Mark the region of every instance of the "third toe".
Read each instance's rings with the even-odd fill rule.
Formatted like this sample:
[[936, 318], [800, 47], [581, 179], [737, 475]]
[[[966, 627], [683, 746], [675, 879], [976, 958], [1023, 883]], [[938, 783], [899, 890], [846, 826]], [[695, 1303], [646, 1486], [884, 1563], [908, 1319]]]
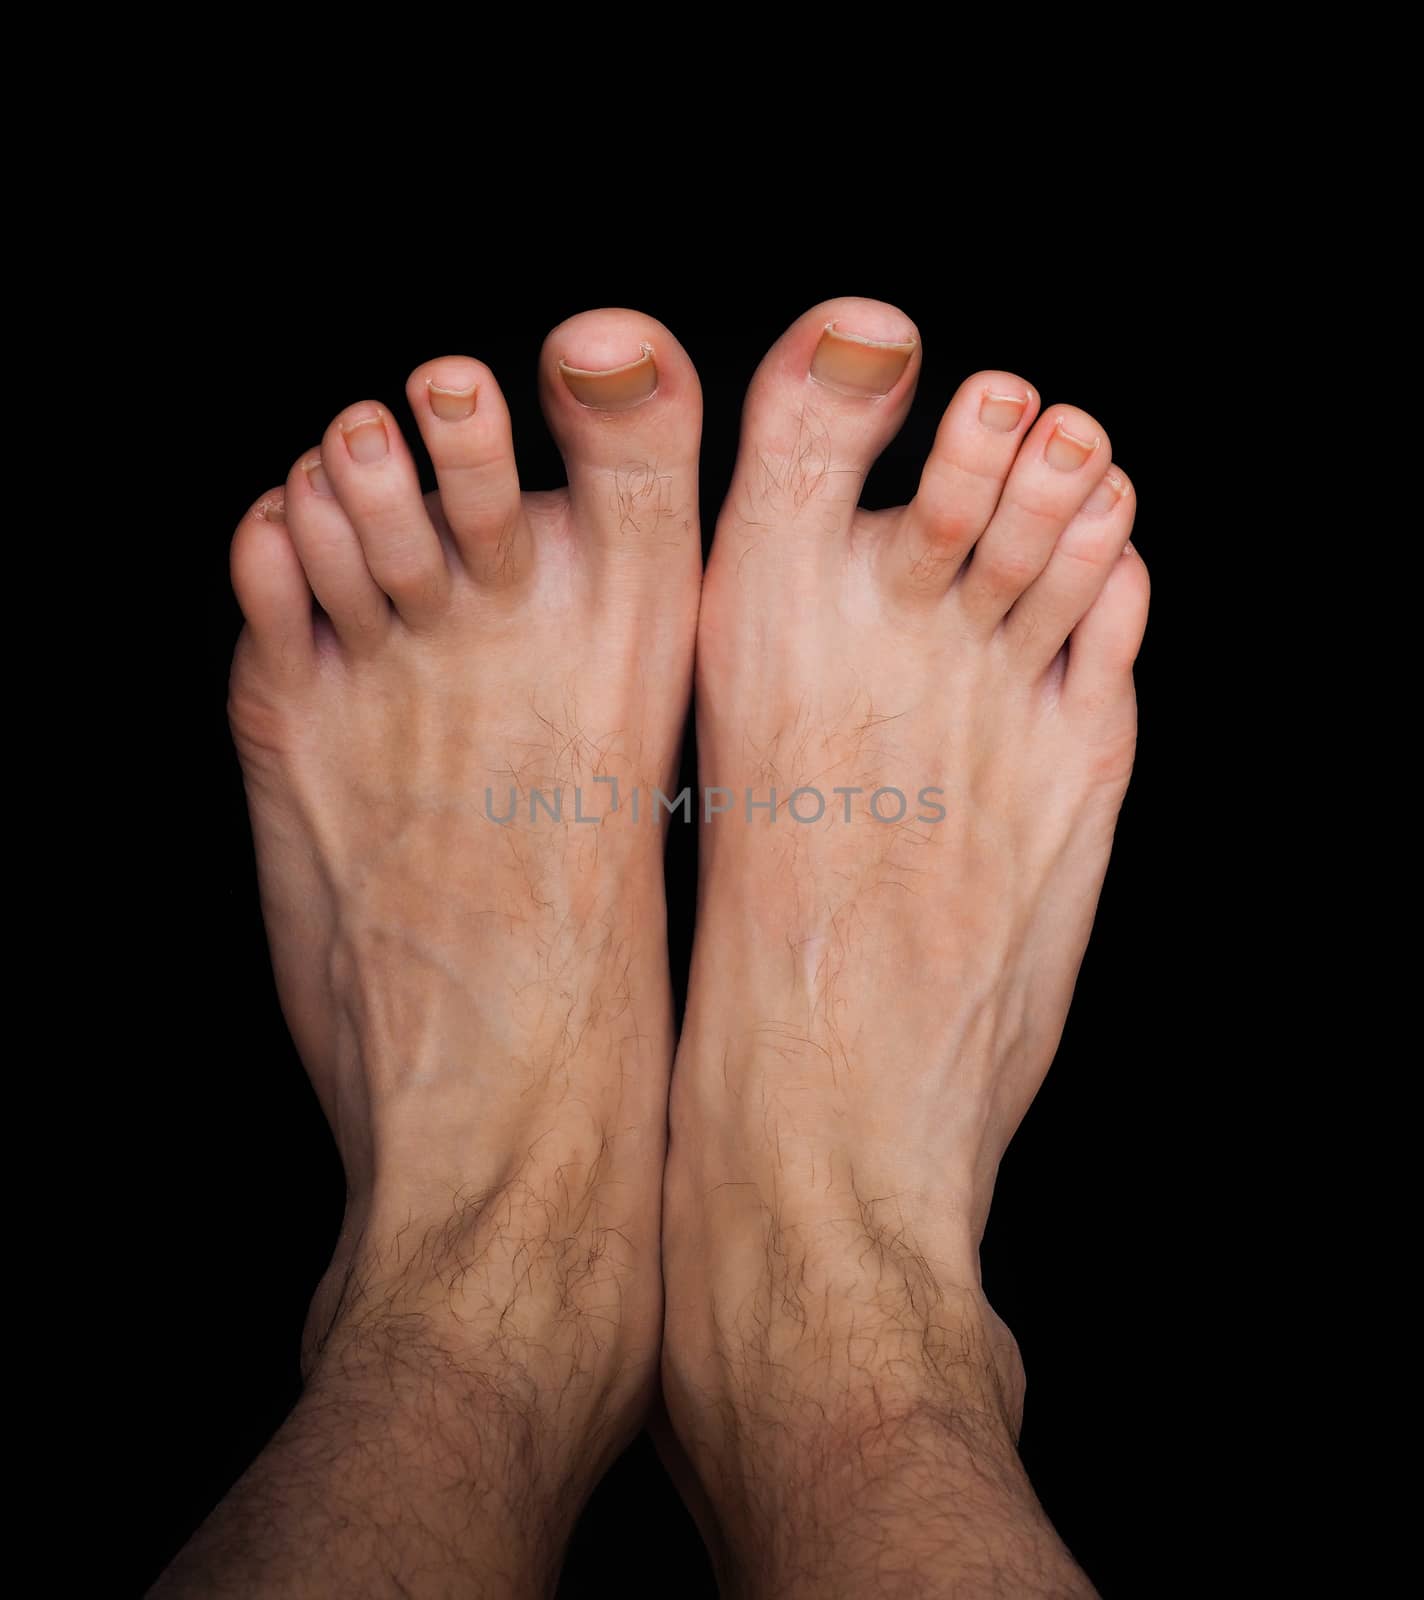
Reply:
[[449, 597], [451, 575], [444, 548], [425, 508], [414, 463], [393, 417], [375, 402], [362, 402], [341, 413], [328, 429], [321, 446], [321, 459], [327, 478], [359, 538], [370, 573], [406, 621], [418, 623], [434, 619]]
[[1125, 549], [1132, 530], [1136, 495], [1125, 472], [1113, 465], [1102, 477], [1058, 540], [1042, 573], [1019, 599], [1005, 621], [1004, 632], [1030, 676], [1046, 671], [1071, 633], [1098, 598]]
[[1111, 458], [1109, 439], [1099, 424], [1086, 413], [1070, 406], [1056, 405], [1045, 412], [1023, 440], [994, 513], [956, 587], [959, 604], [974, 624], [985, 629], [994, 629], [1049, 562], [1059, 538], [1107, 471]]

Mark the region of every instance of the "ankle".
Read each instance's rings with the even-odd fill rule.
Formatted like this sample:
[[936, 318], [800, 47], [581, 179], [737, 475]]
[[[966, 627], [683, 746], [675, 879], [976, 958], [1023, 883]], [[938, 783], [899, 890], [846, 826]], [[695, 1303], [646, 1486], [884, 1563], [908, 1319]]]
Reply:
[[[997, 1517], [1032, 1500], [1015, 1448], [1024, 1386], [1016, 1345], [977, 1290], [939, 1290], [931, 1306], [889, 1292], [861, 1297], [850, 1307], [830, 1292], [797, 1292], [791, 1269], [738, 1316], [670, 1317], [663, 1351], [663, 1386], [669, 1416], [706, 1496], [706, 1526], [727, 1592], [802, 1595], [902, 1591], [860, 1568], [878, 1547], [899, 1550], [914, 1568], [923, 1522], [962, 1516], [971, 1489]], [[677, 1284], [670, 1274], [670, 1306], [679, 1305]], [[904, 1593], [929, 1592], [910, 1583]]]
[[590, 1414], [640, 1412], [655, 1383], [662, 1304], [656, 1249], [656, 1217], [629, 1219], [619, 1207], [635, 1203], [593, 1163], [570, 1160], [529, 1161], [488, 1186], [436, 1191], [412, 1186], [352, 1196], [333, 1259], [313, 1297], [303, 1338], [303, 1367], [308, 1376], [393, 1358], [439, 1370], [456, 1383], [480, 1384], [488, 1372], [505, 1371], [534, 1407], [540, 1396], [577, 1388]]
[[692, 1263], [668, 1262], [669, 1307], [662, 1358], [664, 1382], [675, 1421], [680, 1399], [689, 1413], [714, 1406], [753, 1424], [805, 1413], [836, 1435], [861, 1432], [871, 1419], [943, 1414], [968, 1415], [1012, 1444], [1021, 1426], [1025, 1376], [1016, 1340], [977, 1287], [945, 1283], [922, 1260], [909, 1268], [883, 1254], [872, 1266], [862, 1255], [840, 1272], [827, 1272], [791, 1248], [768, 1256], [769, 1265], [754, 1285], [714, 1269], [705, 1273], [708, 1291], [700, 1301], [683, 1293]]
[[752, 1177], [715, 1169], [715, 1155], [675, 1148], [665, 1186], [664, 1274], [670, 1300], [663, 1367], [673, 1386], [686, 1392], [739, 1386], [740, 1392], [718, 1396], [738, 1409], [823, 1404], [826, 1395], [863, 1396], [873, 1411], [952, 1405], [991, 1414], [1012, 1437], [1020, 1424], [1024, 1380], [1016, 1342], [983, 1296], [978, 1270], [977, 1237], [970, 1220], [950, 1206], [937, 1209], [908, 1197], [861, 1187], [845, 1159], [823, 1158], [816, 1183], [804, 1182], [791, 1147], [770, 1173]]

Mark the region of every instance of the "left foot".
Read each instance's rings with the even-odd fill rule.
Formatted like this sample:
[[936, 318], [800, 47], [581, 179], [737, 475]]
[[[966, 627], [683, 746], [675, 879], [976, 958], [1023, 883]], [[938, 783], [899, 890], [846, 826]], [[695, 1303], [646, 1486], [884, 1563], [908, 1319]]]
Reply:
[[700, 575], [697, 523], [698, 381], [684, 350], [662, 325], [630, 311], [580, 315], [551, 333], [540, 362], [542, 404], [568, 465], [568, 489], [521, 496], [505, 404], [490, 370], [463, 356], [434, 361], [413, 373], [407, 395], [436, 470], [439, 492], [421, 499], [414, 462], [390, 412], [375, 401], [351, 406], [237, 529], [231, 561], [246, 624], [233, 667], [230, 711], [251, 807], [266, 922], [284, 1011], [341, 1149], [350, 1192], [345, 1227], [307, 1324], [309, 1396], [370, 1371], [370, 1382], [417, 1373], [415, 1398], [451, 1392], [436, 1410], [515, 1430], [470, 1482], [444, 1485], [456, 1520], [517, 1490], [540, 1508], [531, 1560], [557, 1559], [557, 1529], [637, 1422], [654, 1386], [661, 1316], [659, 1205], [672, 1029], [662, 873], [663, 831], [652, 814], [634, 820], [627, 799], [634, 786], [671, 788], [686, 707]]

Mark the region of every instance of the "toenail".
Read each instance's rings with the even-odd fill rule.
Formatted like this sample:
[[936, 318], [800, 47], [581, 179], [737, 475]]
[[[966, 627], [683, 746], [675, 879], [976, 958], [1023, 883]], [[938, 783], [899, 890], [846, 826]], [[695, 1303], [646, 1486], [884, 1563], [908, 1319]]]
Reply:
[[810, 365], [810, 376], [827, 387], [842, 393], [863, 396], [883, 396], [893, 388], [903, 374], [915, 347], [915, 341], [897, 342], [877, 341], [841, 331], [831, 322], [824, 330]]
[[256, 515], [262, 519], [273, 522], [285, 522], [285, 497], [279, 494], [271, 496], [265, 499], [258, 505]]
[[388, 441], [383, 418], [379, 415], [363, 417], [339, 425], [350, 454], [356, 462], [369, 464], [383, 459], [388, 454]]
[[438, 385], [432, 380], [428, 380], [427, 386], [431, 410], [436, 417], [445, 420], [461, 420], [472, 415], [476, 407], [477, 386], [473, 384], [463, 389]]
[[1071, 435], [1060, 421], [1054, 430], [1045, 448], [1045, 458], [1049, 465], [1059, 470], [1070, 471], [1082, 466], [1098, 448], [1099, 440], [1095, 438], [1087, 440]]
[[982, 398], [979, 414], [980, 422], [993, 431], [1011, 432], [1017, 428], [1027, 405], [1027, 397], [1016, 397], [986, 392]]
[[320, 457], [315, 457], [302, 464], [313, 492], [320, 496], [329, 497], [334, 494]]
[[1084, 510], [1087, 514], [1098, 516], [1108, 514], [1122, 498], [1126, 489], [1125, 481], [1119, 473], [1109, 470], [1085, 503]]
[[560, 359], [558, 370], [570, 392], [578, 403], [588, 408], [609, 411], [621, 411], [633, 408], [650, 398], [658, 387], [658, 375], [651, 345], [643, 343], [640, 357], [626, 364], [606, 369], [588, 369], [576, 367]]

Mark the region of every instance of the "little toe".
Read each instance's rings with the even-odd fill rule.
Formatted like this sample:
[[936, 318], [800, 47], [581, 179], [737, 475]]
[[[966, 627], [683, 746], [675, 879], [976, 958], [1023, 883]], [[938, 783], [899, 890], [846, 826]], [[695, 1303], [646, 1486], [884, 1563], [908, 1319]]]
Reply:
[[964, 613], [977, 630], [990, 633], [1047, 565], [1060, 536], [1106, 472], [1111, 458], [1109, 439], [1096, 420], [1072, 406], [1055, 405], [1042, 415], [1024, 439], [988, 527], [978, 541], [953, 590]]
[[376, 402], [361, 402], [344, 410], [327, 429], [320, 451], [323, 468], [341, 506], [358, 535], [371, 576], [394, 603], [402, 619], [418, 627], [433, 622], [443, 613], [451, 592], [452, 575], [446, 553], [424, 504], [414, 463], [393, 417]]
[[1151, 593], [1146, 565], [1130, 542], [1112, 567], [1098, 595], [1069, 637], [1067, 666], [1062, 692], [1063, 702], [1070, 711], [1092, 717], [1096, 726], [1111, 726], [1102, 722], [1103, 714], [1118, 710], [1117, 720], [1125, 730], [1135, 726], [1135, 701], [1131, 671], [1143, 641]]
[[276, 488], [261, 497], [244, 516], [235, 533], [230, 552], [231, 581], [254, 647], [267, 669], [287, 675], [308, 671], [314, 658], [312, 594], [286, 525], [284, 489]]
[[440, 501], [452, 540], [468, 573], [480, 582], [507, 583], [524, 571], [529, 547], [528, 528], [524, 518], [509, 415], [502, 392], [488, 366], [467, 356], [448, 356], [423, 364], [408, 379], [407, 396], [436, 472]]

